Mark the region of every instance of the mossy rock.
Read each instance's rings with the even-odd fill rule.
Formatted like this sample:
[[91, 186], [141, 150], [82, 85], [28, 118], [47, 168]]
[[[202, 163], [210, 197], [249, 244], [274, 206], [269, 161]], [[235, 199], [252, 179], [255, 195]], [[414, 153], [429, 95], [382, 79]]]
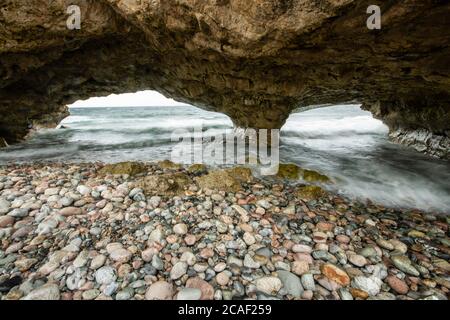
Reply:
[[138, 186], [143, 189], [145, 195], [150, 195], [167, 196], [182, 195], [188, 186], [192, 181], [187, 174], [183, 173], [172, 173], [174, 174], [169, 174], [151, 175], [144, 178], [139, 182], [138, 181]]
[[206, 165], [202, 164], [193, 164], [186, 170], [190, 173], [196, 175], [201, 175], [205, 173], [207, 173], [207, 169]]
[[141, 163], [137, 162], [120, 162], [122, 163], [111, 164], [105, 165], [98, 173], [103, 174], [108, 175], [106, 174], [121, 175], [126, 174], [131, 176], [146, 172], [147, 172], [147, 169], [145, 165]]
[[157, 163], [157, 164], [161, 169], [165, 169], [178, 170], [182, 168], [182, 165], [175, 163], [169, 160], [164, 160]]
[[226, 172], [232, 177], [240, 182], [248, 182], [252, 181], [253, 177], [252, 172], [250, 168], [242, 167], [232, 167], [234, 168], [225, 169]]
[[316, 171], [312, 170], [303, 170], [303, 180], [310, 182], [315, 182], [328, 183], [332, 181], [325, 175], [323, 175]]
[[216, 170], [210, 172], [206, 175], [196, 178], [195, 180], [198, 184], [200, 188], [220, 191], [231, 192], [236, 192], [242, 189], [242, 183], [247, 182], [252, 180], [253, 178], [250, 168], [238, 167], [234, 167], [236, 168]]
[[279, 178], [286, 179], [294, 180], [299, 179], [299, 176], [301, 172], [301, 168], [299, 166], [289, 163], [291, 164], [280, 164], [279, 167], [278, 172], [276, 176]]
[[302, 186], [304, 187], [299, 187], [296, 192], [297, 196], [298, 197], [302, 199], [309, 200], [314, 200], [322, 197], [326, 195], [327, 194], [325, 190], [318, 186]]

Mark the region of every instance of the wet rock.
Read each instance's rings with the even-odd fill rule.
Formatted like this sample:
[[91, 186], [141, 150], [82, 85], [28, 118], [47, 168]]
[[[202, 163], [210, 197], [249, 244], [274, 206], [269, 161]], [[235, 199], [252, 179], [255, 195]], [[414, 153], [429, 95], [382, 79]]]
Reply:
[[299, 198], [307, 200], [312, 200], [320, 198], [326, 195], [326, 193], [321, 187], [317, 186], [306, 186], [302, 187], [299, 187], [296, 192], [296, 194]]
[[279, 168], [278, 170], [277, 177], [284, 179], [288, 179], [295, 180], [299, 179], [300, 171], [301, 173], [301, 168], [294, 164], [290, 163], [286, 164], [279, 164]]
[[303, 180], [310, 182], [318, 182], [325, 183], [330, 182], [330, 179], [326, 176], [316, 171], [310, 170], [302, 170], [302, 176]]

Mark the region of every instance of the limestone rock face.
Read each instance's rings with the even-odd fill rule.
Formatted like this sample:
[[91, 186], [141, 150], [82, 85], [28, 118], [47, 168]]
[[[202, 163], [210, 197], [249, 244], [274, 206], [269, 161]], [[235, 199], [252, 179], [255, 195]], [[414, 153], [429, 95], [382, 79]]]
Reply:
[[[382, 30], [369, 30], [366, 25], [368, 6], [374, 3], [370, 0], [112, 0], [50, 0], [43, 5], [42, 0], [3, 0], [0, 7], [0, 135], [9, 143], [19, 142], [32, 130], [55, 125], [68, 114], [66, 105], [82, 98], [149, 89], [157, 90], [170, 98], [229, 115], [237, 127], [280, 128], [292, 111], [318, 104], [349, 102], [358, 102], [388, 124], [393, 131], [425, 130], [436, 140], [450, 137], [450, 111], [450, 2], [442, 0], [397, 0], [380, 2], [382, 13]], [[67, 7], [76, 4], [81, 8], [81, 30], [69, 30], [65, 24], [68, 18]], [[430, 153], [435, 143], [425, 143]]]

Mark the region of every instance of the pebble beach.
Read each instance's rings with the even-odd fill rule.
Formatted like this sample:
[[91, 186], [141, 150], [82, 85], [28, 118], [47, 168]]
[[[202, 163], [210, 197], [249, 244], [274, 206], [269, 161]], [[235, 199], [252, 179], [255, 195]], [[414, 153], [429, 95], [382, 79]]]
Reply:
[[283, 300], [355, 300], [368, 299], [391, 300], [448, 300], [450, 287], [450, 244], [448, 215], [410, 209], [388, 208], [370, 202], [364, 203], [328, 192], [321, 186], [325, 180], [319, 174], [308, 180], [289, 180], [289, 174], [261, 179], [253, 177], [248, 169], [212, 169], [202, 165], [184, 166], [165, 161], [158, 163], [130, 163], [107, 165], [102, 163], [10, 165], [0, 167], [0, 300], [171, 300], [230, 300], [234, 299]]

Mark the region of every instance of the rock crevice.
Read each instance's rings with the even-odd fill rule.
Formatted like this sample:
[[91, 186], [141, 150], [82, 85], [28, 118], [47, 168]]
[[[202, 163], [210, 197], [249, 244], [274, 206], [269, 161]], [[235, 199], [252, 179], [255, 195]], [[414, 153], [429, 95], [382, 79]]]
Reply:
[[[157, 90], [167, 96], [209, 110], [226, 113], [238, 127], [280, 128], [293, 110], [312, 105], [353, 101], [361, 103], [389, 126], [392, 132], [424, 130], [430, 135], [448, 139], [450, 106], [450, 5], [448, 1], [416, 0], [406, 1], [396, 0], [380, 4], [382, 11], [382, 30], [368, 30], [366, 8], [374, 1], [364, 0], [335, 0], [319, 1], [297, 0], [274, 1], [268, 0], [157, 0], [150, 1], [128, 0], [56, 0], [44, 6], [40, 0], [5, 0], [0, 6], [0, 134], [8, 143], [19, 142], [33, 129], [58, 123], [68, 113], [64, 106], [79, 99], [149, 89]], [[82, 16], [81, 30], [69, 30], [66, 25], [68, 5], [80, 5]], [[431, 142], [428, 153], [448, 158], [448, 151], [435, 153]]]

